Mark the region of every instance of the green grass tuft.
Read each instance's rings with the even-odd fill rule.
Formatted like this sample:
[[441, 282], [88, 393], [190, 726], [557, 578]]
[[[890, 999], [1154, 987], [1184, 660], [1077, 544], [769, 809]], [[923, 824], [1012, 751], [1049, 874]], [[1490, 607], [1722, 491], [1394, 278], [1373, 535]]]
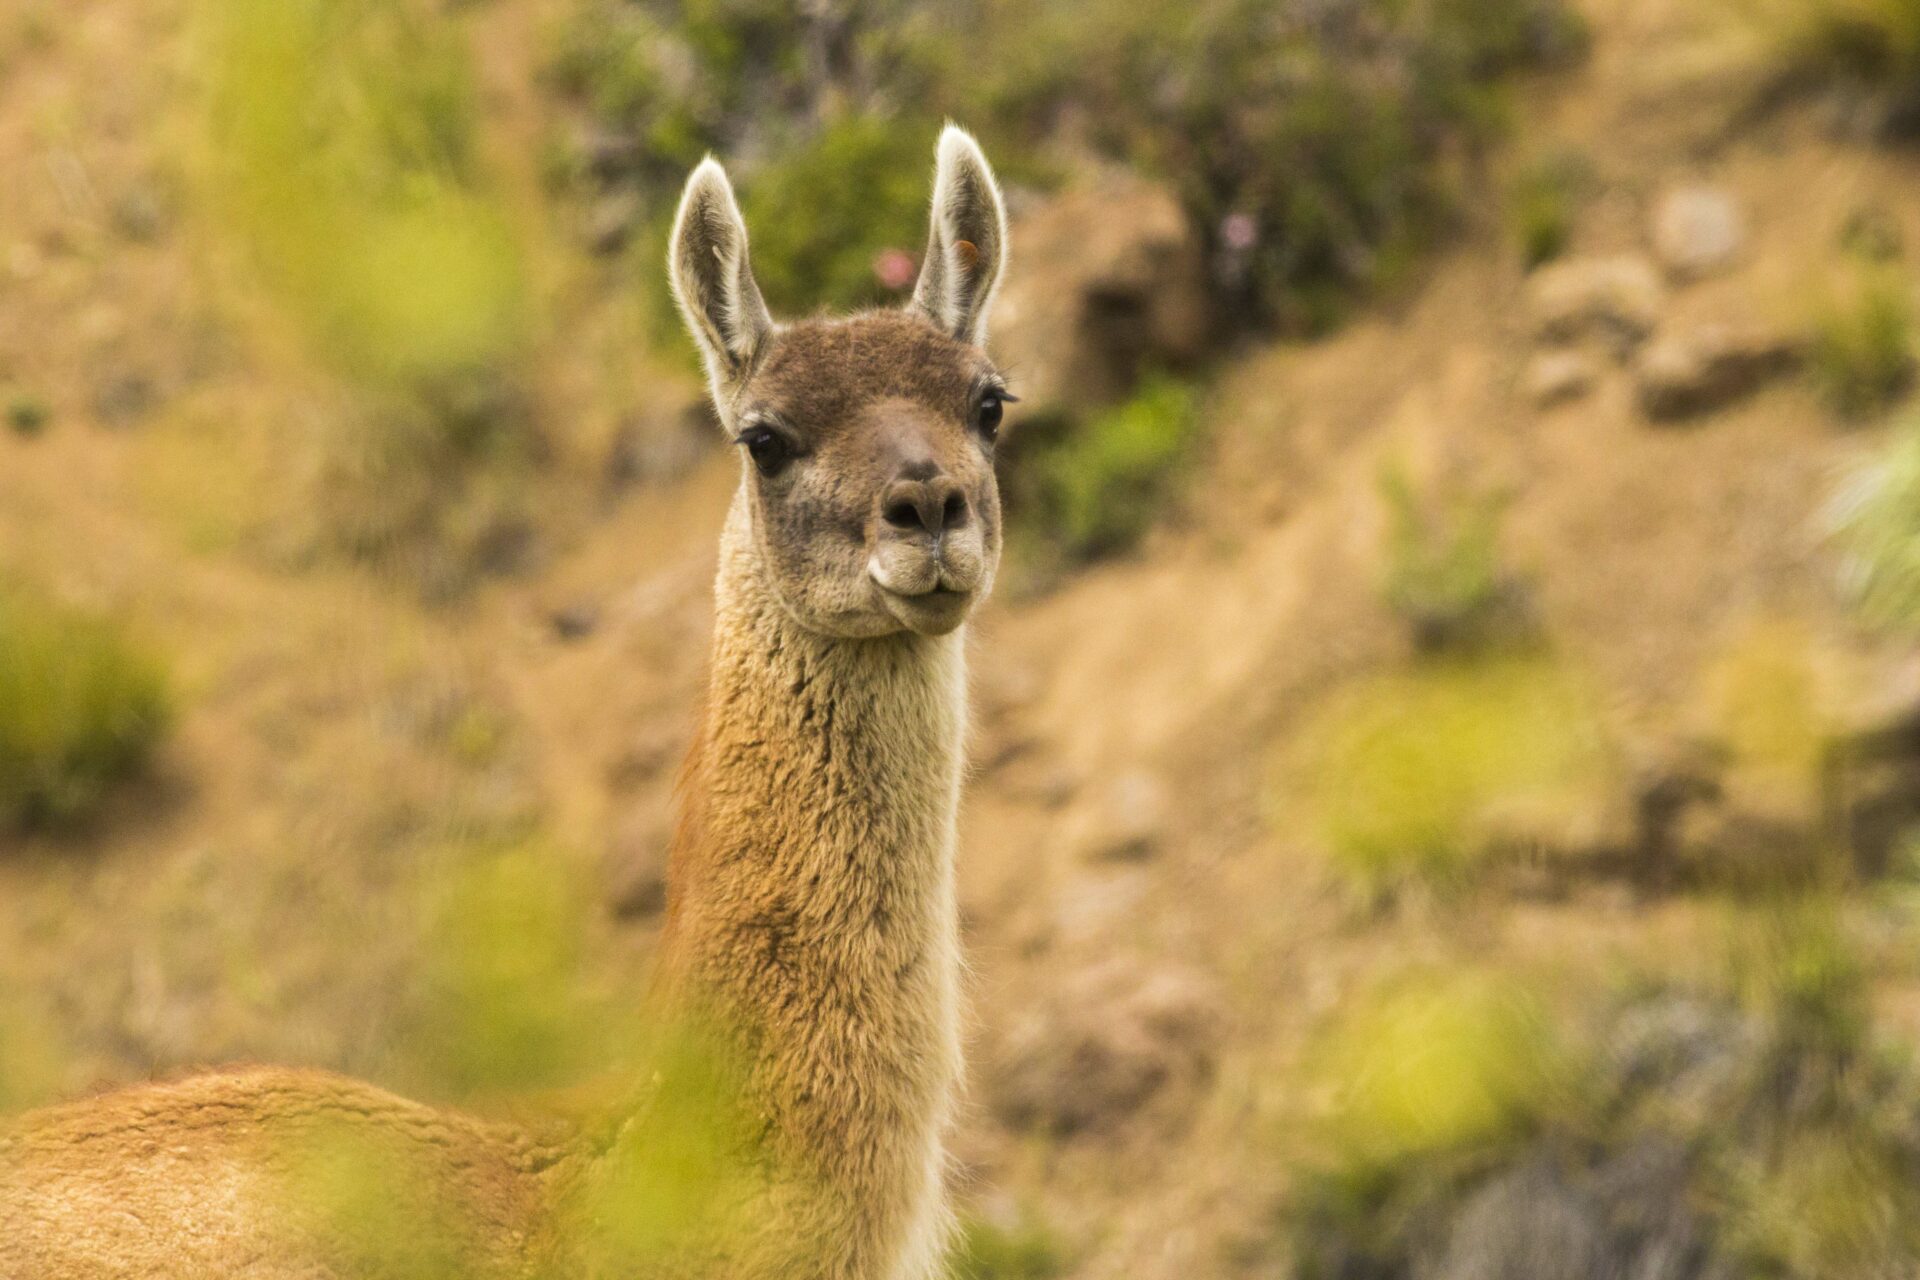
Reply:
[[1414, 882], [1445, 886], [1466, 880], [1523, 831], [1554, 831], [1583, 812], [1611, 774], [1611, 758], [1594, 708], [1578, 681], [1543, 657], [1516, 657], [1484, 662], [1443, 664], [1366, 682], [1335, 695], [1302, 729], [1297, 741], [1305, 744], [1296, 782], [1311, 823], [1338, 873], [1365, 898], [1378, 899]]
[[33, 827], [59, 826], [79, 821], [98, 808], [115, 786], [143, 771], [169, 723], [171, 704], [161, 664], [107, 619], [57, 605], [19, 590], [0, 591], [0, 824]]
[[1388, 604], [1411, 627], [1417, 647], [1427, 651], [1470, 650], [1492, 646], [1507, 631], [1519, 629], [1518, 583], [1506, 570], [1499, 551], [1506, 503], [1502, 495], [1473, 493], [1420, 493], [1404, 466], [1390, 465], [1382, 470], [1378, 485], [1389, 516], [1383, 591]]
[[1561, 152], [1538, 158], [1523, 168], [1513, 181], [1508, 198], [1508, 218], [1523, 263], [1529, 270], [1561, 257], [1571, 245], [1578, 215], [1593, 180], [1586, 160], [1577, 154]]
[[1885, 447], [1853, 472], [1835, 496], [1828, 518], [1844, 554], [1843, 583], [1860, 614], [1873, 624], [1905, 630], [1920, 626], [1920, 418], [1903, 421]]
[[5, 398], [5, 420], [10, 430], [22, 437], [34, 437], [42, 433], [51, 417], [51, 407], [43, 397], [24, 390], [9, 391]]
[[1852, 286], [1829, 300], [1815, 320], [1810, 369], [1821, 392], [1838, 413], [1851, 418], [1865, 417], [1888, 406], [1909, 388], [1914, 377], [1916, 322], [1910, 286], [1904, 273], [1896, 268], [1863, 269]]

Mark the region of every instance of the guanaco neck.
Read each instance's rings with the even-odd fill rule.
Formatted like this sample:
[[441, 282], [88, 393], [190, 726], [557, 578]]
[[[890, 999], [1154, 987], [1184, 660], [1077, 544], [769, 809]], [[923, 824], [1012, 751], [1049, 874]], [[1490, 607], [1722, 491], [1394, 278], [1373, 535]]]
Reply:
[[774, 595], [753, 552], [745, 495], [735, 501], [722, 542], [710, 691], [684, 776], [665, 949], [667, 971], [738, 1020], [750, 1037], [752, 1090], [777, 1160], [799, 1170], [820, 1191], [790, 1224], [824, 1260], [819, 1275], [889, 1277], [925, 1274], [943, 1241], [942, 1147], [959, 1066], [953, 851], [965, 728], [964, 638], [900, 635], [858, 640], [822, 636], [800, 626]]

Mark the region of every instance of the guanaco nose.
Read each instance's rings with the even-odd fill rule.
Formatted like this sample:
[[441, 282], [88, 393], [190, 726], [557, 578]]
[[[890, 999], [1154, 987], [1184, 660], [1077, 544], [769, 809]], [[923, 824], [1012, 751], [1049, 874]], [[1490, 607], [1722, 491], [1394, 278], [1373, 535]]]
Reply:
[[959, 484], [942, 472], [923, 479], [899, 479], [890, 484], [882, 496], [881, 514], [886, 523], [896, 529], [910, 533], [921, 531], [938, 540], [944, 532], [965, 525], [969, 514], [967, 500]]

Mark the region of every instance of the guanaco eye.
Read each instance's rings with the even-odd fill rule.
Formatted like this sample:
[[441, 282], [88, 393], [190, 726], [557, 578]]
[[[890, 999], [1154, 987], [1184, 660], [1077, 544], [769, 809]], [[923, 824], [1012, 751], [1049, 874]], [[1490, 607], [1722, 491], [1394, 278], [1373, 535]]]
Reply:
[[746, 448], [757, 469], [765, 476], [773, 476], [783, 469], [793, 459], [793, 451], [786, 439], [776, 432], [766, 427], [754, 427], [740, 434], [737, 442]]
[[1001, 392], [989, 391], [982, 396], [977, 411], [977, 425], [985, 440], [992, 442], [996, 439], [1000, 425], [1004, 415], [1004, 403], [1007, 398]]

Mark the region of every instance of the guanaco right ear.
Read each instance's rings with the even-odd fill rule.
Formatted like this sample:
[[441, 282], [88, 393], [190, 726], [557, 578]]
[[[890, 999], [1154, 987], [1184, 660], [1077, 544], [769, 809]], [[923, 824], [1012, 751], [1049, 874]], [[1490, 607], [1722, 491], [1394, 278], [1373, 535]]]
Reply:
[[690, 174], [672, 229], [668, 266], [674, 296], [690, 330], [699, 345], [716, 395], [739, 380], [746, 372], [774, 325], [750, 269], [747, 232], [725, 170], [709, 156]]

